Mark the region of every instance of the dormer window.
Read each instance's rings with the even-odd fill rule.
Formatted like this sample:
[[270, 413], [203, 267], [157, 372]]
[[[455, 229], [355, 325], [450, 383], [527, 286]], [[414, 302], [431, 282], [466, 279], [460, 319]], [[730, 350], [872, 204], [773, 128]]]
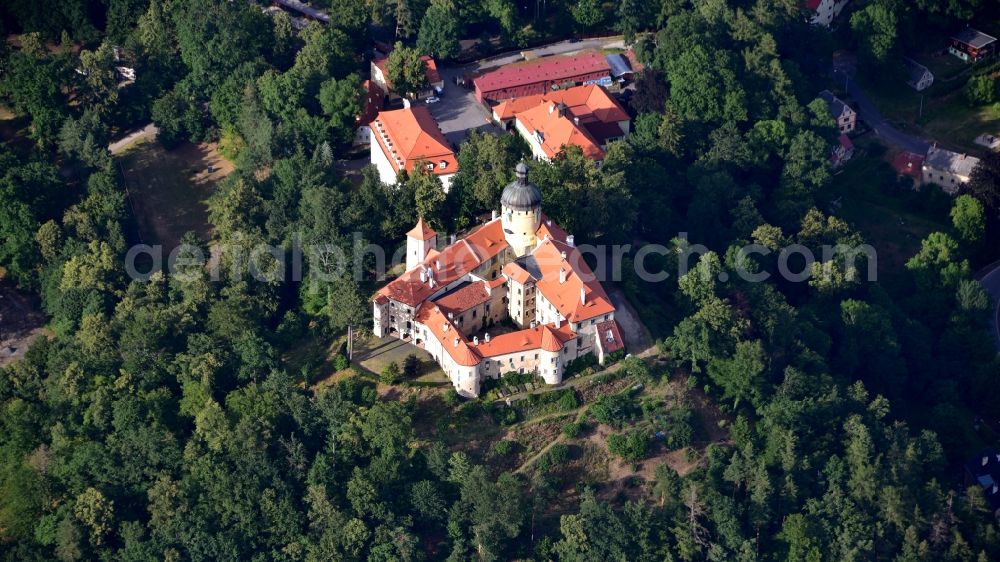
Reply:
[[438, 167], [441, 169], [446, 169], [447, 167], [447, 162], [443, 160], [441, 162], [440, 160]]

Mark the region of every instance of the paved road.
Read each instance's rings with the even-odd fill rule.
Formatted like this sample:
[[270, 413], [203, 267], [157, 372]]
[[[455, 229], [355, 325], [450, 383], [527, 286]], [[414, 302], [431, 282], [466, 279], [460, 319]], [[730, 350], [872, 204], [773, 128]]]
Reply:
[[[848, 78], [846, 87], [847, 91], [857, 104], [860, 117], [874, 130], [876, 134], [888, 143], [907, 151], [918, 154], [925, 154], [932, 144], [927, 140], [911, 135], [902, 132], [886, 122], [874, 104], [859, 85], [857, 81], [852, 78]], [[845, 80], [846, 71], [837, 68], [833, 74], [840, 80]]]
[[998, 349], [1000, 349], [1000, 262], [994, 268], [980, 279], [980, 282], [994, 300], [996, 304], [995, 310], [991, 320], [991, 327], [996, 338]]

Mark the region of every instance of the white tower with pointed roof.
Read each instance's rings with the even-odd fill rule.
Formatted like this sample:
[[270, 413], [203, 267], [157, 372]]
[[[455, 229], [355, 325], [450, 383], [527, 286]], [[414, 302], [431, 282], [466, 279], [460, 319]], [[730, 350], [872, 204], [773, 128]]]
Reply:
[[437, 233], [420, 217], [414, 228], [407, 232], [406, 268], [407, 272], [422, 263], [428, 252], [432, 249], [436, 248], [436, 241]]

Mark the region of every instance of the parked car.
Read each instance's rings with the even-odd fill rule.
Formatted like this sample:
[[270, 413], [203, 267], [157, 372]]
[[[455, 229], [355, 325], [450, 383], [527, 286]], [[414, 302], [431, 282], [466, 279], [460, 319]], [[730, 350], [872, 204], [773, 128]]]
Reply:
[[431, 96], [427, 98], [426, 97], [425, 103], [428, 104], [432, 104], [440, 102], [440, 98], [436, 96]]

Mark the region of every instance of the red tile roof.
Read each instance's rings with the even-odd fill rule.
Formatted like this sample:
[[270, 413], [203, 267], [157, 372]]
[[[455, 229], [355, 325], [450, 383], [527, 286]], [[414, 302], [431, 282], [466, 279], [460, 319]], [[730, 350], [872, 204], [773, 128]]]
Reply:
[[[506, 243], [489, 245], [490, 240], [503, 240], [502, 226], [500, 219], [496, 219], [479, 228], [468, 237], [448, 246], [440, 252], [431, 251], [420, 266], [407, 271], [381, 289], [377, 294], [411, 306], [416, 306], [444, 287], [474, 270], [484, 262], [494, 257], [508, 247]], [[430, 268], [434, 281], [434, 287], [430, 286], [430, 281], [420, 281], [420, 271], [425, 268]], [[477, 246], [468, 242], [469, 238], [473, 238], [482, 244], [477, 251]]]
[[[536, 285], [537, 291], [556, 308], [557, 312], [571, 322], [578, 322], [613, 312], [615, 308], [598, 280], [577, 249], [562, 242], [549, 240], [540, 245], [532, 254], [542, 276]], [[566, 280], [560, 283], [560, 270], [565, 270]], [[566, 258], [562, 257], [562, 252], [566, 252]], [[581, 300], [581, 288], [584, 296]]]
[[596, 324], [596, 335], [599, 344], [605, 353], [612, 353], [619, 350], [624, 349], [624, 342], [621, 336], [618, 324], [614, 319]]
[[579, 118], [582, 122], [598, 121], [608, 123], [623, 121], [628, 121], [630, 118], [627, 112], [602, 86], [594, 84], [581, 86], [518, 98], [504, 101], [494, 107], [494, 112], [502, 119], [508, 119], [513, 117], [518, 113], [531, 109], [546, 102], [562, 103], [566, 105], [571, 116]]
[[922, 177], [922, 169], [925, 158], [923, 155], [907, 152], [901, 152], [894, 157], [893, 166], [898, 174], [910, 176], [919, 179]]
[[515, 262], [510, 262], [504, 266], [502, 271], [503, 275], [522, 285], [526, 283], [533, 278], [530, 273], [519, 264]]
[[481, 360], [481, 356], [472, 349], [467, 339], [454, 326], [434, 303], [424, 303], [419, 309], [414, 319], [428, 328], [453, 360], [458, 364], [464, 366], [477, 366]]
[[818, 10], [823, 0], [805, 0], [804, 2], [807, 9], [814, 10], [812, 11]]
[[[415, 107], [379, 112], [372, 125], [372, 134], [395, 170], [399, 172], [401, 168], [411, 173], [416, 162], [424, 161], [433, 166], [433, 173], [440, 175], [456, 173], [458, 169], [457, 158], [449, 143], [426, 107], [421, 105]], [[441, 162], [445, 162], [445, 168], [440, 167]]]
[[581, 148], [585, 156], [593, 160], [604, 160], [604, 151], [596, 140], [583, 128], [575, 124], [571, 117], [560, 115], [560, 111], [554, 102], [547, 102], [531, 109], [517, 114], [516, 119], [529, 134], [541, 133], [540, 145], [542, 149], [549, 158], [554, 158], [565, 146], [574, 145]]
[[490, 294], [486, 282], [482, 281], [466, 283], [438, 298], [434, 302], [445, 314], [450, 313], [459, 314], [482, 304], [490, 300]]
[[544, 81], [558, 82], [581, 75], [610, 70], [609, 64], [603, 55], [594, 51], [585, 51], [575, 55], [553, 56], [517, 64], [507, 65], [482, 75], [473, 80], [476, 87], [483, 92], [499, 90]]
[[473, 348], [483, 357], [493, 357], [532, 350], [541, 349], [552, 352], [557, 352], [561, 351], [565, 343], [576, 337], [576, 334], [565, 325], [557, 328], [549, 324], [492, 337], [489, 342], [480, 341], [479, 345]]
[[420, 217], [416, 225], [411, 230], [406, 233], [406, 237], [414, 238], [425, 241], [436, 236], [437, 234], [433, 229], [429, 227], [422, 217]]

